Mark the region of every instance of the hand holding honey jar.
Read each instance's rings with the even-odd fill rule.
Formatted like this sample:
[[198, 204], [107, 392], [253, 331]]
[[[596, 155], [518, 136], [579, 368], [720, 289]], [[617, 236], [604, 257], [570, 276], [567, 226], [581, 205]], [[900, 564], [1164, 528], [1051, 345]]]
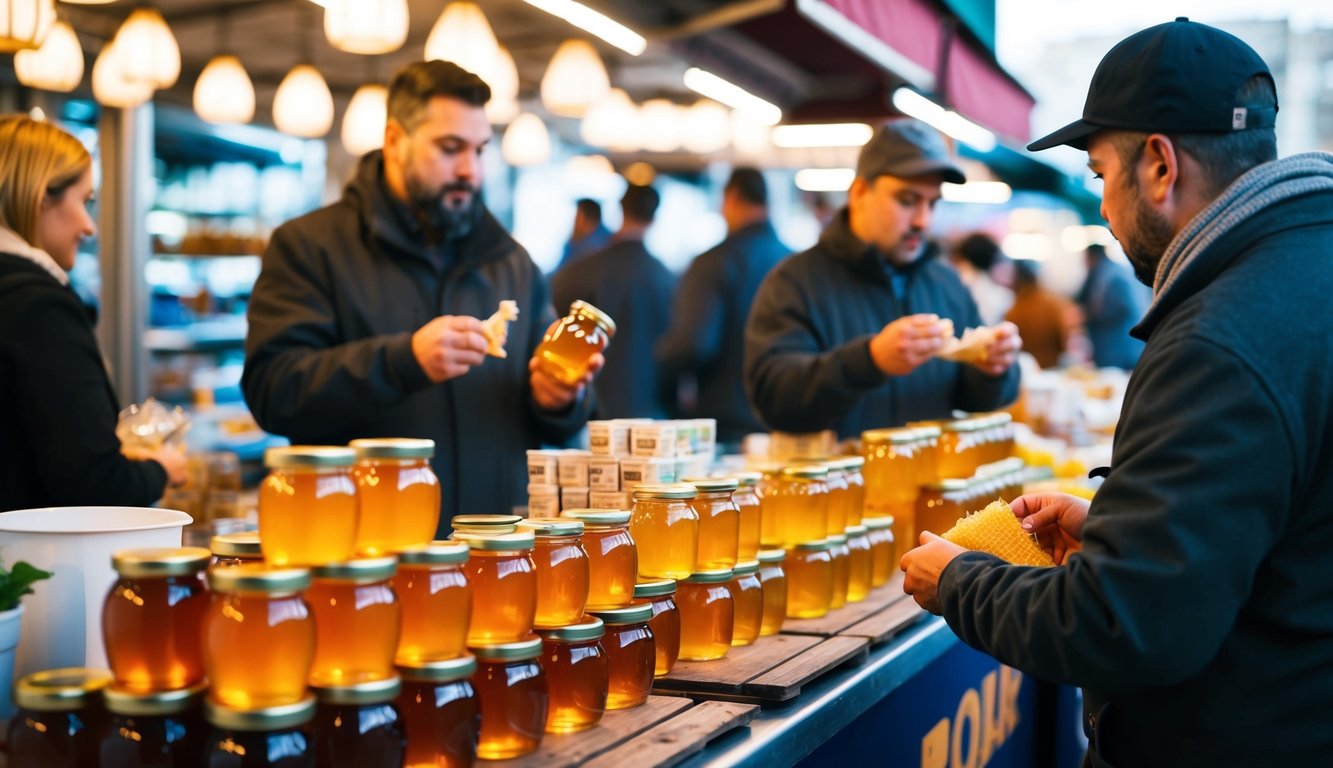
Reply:
[[573, 402], [592, 381], [605, 363], [603, 353], [616, 333], [616, 325], [613, 319], [591, 304], [581, 300], [572, 302], [568, 314], [551, 325], [544, 334], [542, 342], [535, 349], [529, 365], [531, 386], [534, 399], [539, 406], [547, 410], [559, 410]]

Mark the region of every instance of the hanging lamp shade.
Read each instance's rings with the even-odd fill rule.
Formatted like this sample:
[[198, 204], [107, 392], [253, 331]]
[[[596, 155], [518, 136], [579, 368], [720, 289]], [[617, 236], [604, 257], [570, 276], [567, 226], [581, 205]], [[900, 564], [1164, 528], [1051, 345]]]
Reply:
[[102, 105], [118, 108], [134, 108], [152, 99], [154, 87], [148, 82], [128, 80], [122, 71], [117, 39], [113, 38], [100, 52], [94, 64], [92, 74], [92, 86], [95, 99]]
[[483, 78], [491, 88], [491, 98], [484, 107], [490, 123], [494, 125], [504, 125], [509, 123], [522, 111], [518, 101], [519, 79], [517, 68], [513, 58], [507, 49], [502, 46], [498, 48], [496, 65], [490, 79]]
[[633, 135], [637, 121], [637, 109], [625, 91], [615, 87], [602, 99], [592, 106], [584, 116], [580, 126], [581, 138], [590, 145], [621, 150], [635, 150]]
[[174, 36], [159, 11], [150, 7], [135, 8], [116, 34], [118, 54], [121, 58], [121, 70], [126, 78], [132, 81], [145, 82], [157, 89], [170, 88], [179, 78], [181, 64], [180, 49]]
[[0, 0], [0, 53], [12, 53], [24, 50], [36, 50], [41, 46], [56, 22], [55, 4], [54, 0]]
[[233, 55], [218, 55], [209, 61], [196, 82], [193, 94], [194, 109], [201, 119], [214, 124], [247, 124], [253, 119], [255, 111], [255, 91], [247, 72], [237, 57]]
[[551, 152], [551, 142], [548, 130], [542, 120], [534, 113], [522, 113], [505, 130], [501, 144], [502, 156], [509, 165], [517, 167], [543, 164], [549, 160]]
[[585, 40], [569, 39], [561, 43], [547, 68], [540, 85], [542, 103], [551, 113], [572, 117], [581, 117], [596, 103], [606, 96], [610, 91], [609, 77], [601, 59], [594, 47]]
[[348, 153], [354, 156], [359, 156], [383, 146], [387, 113], [387, 88], [377, 84], [368, 84], [360, 87], [354, 94], [343, 117], [341, 132], [341, 140]]
[[305, 138], [319, 138], [325, 136], [331, 128], [334, 115], [334, 107], [331, 93], [322, 75], [312, 65], [302, 64], [291, 69], [277, 88], [273, 104], [273, 116], [276, 127], [282, 132]]
[[669, 152], [677, 149], [681, 146], [682, 110], [678, 106], [666, 99], [653, 99], [643, 103], [639, 112], [639, 128], [642, 147], [647, 150], [657, 152]]
[[324, 16], [324, 28], [326, 36], [332, 46], [343, 51], [356, 54], [374, 55], [388, 53], [399, 49], [406, 40], [409, 28], [408, 0], [327, 0]]
[[446, 7], [430, 31], [425, 48], [425, 59], [450, 61], [475, 74], [490, 85], [495, 78], [499, 59], [499, 45], [491, 27], [479, 6], [472, 2], [453, 2]]
[[750, 158], [757, 158], [763, 156], [771, 147], [771, 127], [756, 119], [752, 114], [738, 110], [733, 110], [731, 114], [731, 143], [733, 148], [739, 156]]
[[688, 151], [699, 154], [707, 154], [724, 149], [731, 143], [731, 129], [730, 114], [727, 109], [715, 101], [704, 99], [698, 101], [684, 111], [680, 136], [683, 147]]
[[69, 24], [63, 21], [57, 21], [38, 50], [23, 50], [16, 53], [14, 59], [14, 68], [19, 81], [30, 87], [57, 92], [70, 92], [80, 84], [84, 71], [84, 57], [77, 35]]

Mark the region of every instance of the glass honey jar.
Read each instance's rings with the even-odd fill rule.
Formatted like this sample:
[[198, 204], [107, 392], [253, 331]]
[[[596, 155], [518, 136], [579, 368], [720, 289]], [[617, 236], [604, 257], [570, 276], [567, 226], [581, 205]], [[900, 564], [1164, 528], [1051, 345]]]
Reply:
[[395, 661], [399, 664], [455, 658], [466, 654], [466, 643], [471, 603], [471, 591], [462, 567], [469, 558], [469, 546], [459, 542], [435, 541], [425, 546], [404, 550], [399, 553], [399, 567], [392, 583], [401, 607], [402, 621]]
[[776, 545], [791, 546], [801, 542], [823, 539], [827, 535], [829, 498], [827, 479], [828, 471], [825, 465], [804, 464], [784, 468], [779, 476], [774, 477], [772, 485], [766, 492], [763, 512], [766, 518], [771, 514], [774, 518]]
[[394, 703], [401, 693], [402, 685], [398, 674], [380, 680], [343, 685], [316, 686], [311, 689], [317, 701], [311, 736], [316, 763], [319, 768], [401, 768], [404, 763], [406, 744], [404, 724]]
[[940, 535], [949, 530], [963, 516], [968, 513], [968, 506], [972, 484], [968, 479], [947, 478], [923, 487], [917, 503], [915, 526], [904, 539], [898, 539], [896, 525], [894, 530], [895, 540], [904, 541], [904, 548], [910, 548], [916, 546], [922, 531], [928, 531]]
[[763, 612], [759, 636], [767, 636], [779, 634], [787, 614], [787, 581], [783, 564], [786, 557], [785, 549], [760, 550], [758, 557], [759, 567], [757, 575], [761, 583], [763, 602]]
[[915, 506], [918, 493], [916, 457], [920, 443], [916, 428], [895, 428], [863, 432], [862, 439], [865, 455], [865, 515], [871, 517], [892, 517], [895, 521], [894, 535], [897, 540], [904, 540], [911, 536], [915, 523]]
[[543, 641], [541, 664], [547, 677], [550, 699], [545, 729], [546, 733], [571, 733], [585, 730], [599, 723], [606, 710], [610, 673], [608, 657], [601, 643], [605, 632], [603, 622], [595, 617], [587, 617], [581, 621], [564, 627], [537, 630]]
[[859, 524], [864, 516], [865, 494], [863, 471], [865, 460], [862, 456], [843, 456], [829, 461], [830, 466], [836, 466], [842, 470], [844, 480], [847, 485], [847, 494], [844, 498], [845, 519], [848, 526]]
[[539, 747], [545, 727], [549, 705], [548, 679], [539, 662], [543, 646], [541, 638], [531, 638], [519, 642], [469, 646], [479, 664], [472, 681], [477, 693], [481, 718], [477, 756], [489, 760], [509, 759], [531, 753]]
[[880, 518], [865, 518], [864, 521], [871, 550], [872, 571], [871, 586], [878, 587], [890, 581], [897, 568], [898, 560], [892, 528], [893, 518], [878, 517]]
[[122, 550], [113, 554], [112, 564], [119, 577], [104, 599], [102, 615], [102, 631], [107, 658], [117, 685], [128, 690], [141, 693], [190, 687], [203, 681], [205, 673], [198, 633], [210, 600], [203, 574], [211, 558], [210, 550], [194, 547]]
[[913, 425], [917, 432], [919, 443], [918, 469], [916, 483], [919, 487], [940, 480], [939, 466], [940, 439], [942, 435], [941, 427], [937, 423]]
[[637, 547], [638, 563], [638, 578], [642, 580], [669, 578], [678, 580], [686, 578], [695, 570], [698, 559], [699, 529], [699, 515], [690, 504], [697, 494], [693, 486], [684, 484], [651, 484], [637, 486], [632, 494], [633, 504], [629, 532]]
[[8, 765], [12, 768], [84, 768], [98, 764], [98, 710], [102, 702], [102, 692], [113, 679], [106, 671], [80, 668], [62, 668], [30, 674], [16, 681], [12, 695], [18, 711], [8, 724]]
[[591, 358], [596, 354], [603, 353], [616, 332], [616, 324], [612, 318], [588, 302], [577, 300], [570, 305], [568, 314], [551, 325], [534, 351], [533, 356], [539, 368], [560, 382], [572, 386], [580, 382], [587, 373]]
[[297, 704], [305, 694], [315, 650], [315, 621], [301, 593], [311, 585], [311, 573], [305, 569], [271, 569], [263, 565], [241, 565], [207, 572], [212, 595], [203, 626], [203, 647], [211, 700], [236, 709], [256, 709]]
[[133, 692], [111, 685], [103, 689], [103, 698], [108, 717], [107, 725], [103, 728], [98, 749], [99, 768], [143, 768], [147, 766], [163, 766], [167, 768], [199, 765], [206, 736], [206, 726], [203, 720], [202, 705], [206, 683], [189, 688], [148, 693]]
[[982, 429], [985, 425], [981, 419], [967, 418], [945, 422], [940, 425], [942, 431], [937, 454], [937, 472], [941, 478], [964, 478], [971, 477], [982, 462], [981, 458], [983, 449], [981, 443]]
[[602, 645], [608, 657], [610, 675], [606, 706], [608, 711], [632, 708], [646, 703], [652, 687], [656, 666], [655, 640], [649, 624], [653, 616], [653, 606], [645, 604], [633, 604], [626, 607], [590, 613], [604, 622], [605, 630]]
[[849, 512], [848, 507], [851, 500], [851, 493], [845, 473], [839, 460], [831, 459], [823, 463], [828, 469], [826, 482], [828, 489], [828, 507], [826, 535], [841, 534], [849, 524]]
[[245, 563], [263, 563], [263, 555], [257, 530], [215, 535], [211, 538], [209, 548], [213, 557], [210, 567], [228, 567]]
[[629, 532], [630, 512], [626, 510], [586, 509], [571, 509], [562, 512], [562, 517], [580, 521], [584, 524], [583, 545], [588, 558], [590, 580], [586, 609], [593, 610], [622, 607], [632, 602], [638, 569], [637, 547]]
[[759, 564], [757, 560], [738, 563], [733, 570], [732, 579], [726, 584], [732, 595], [734, 610], [733, 635], [731, 645], [736, 646], [750, 645], [759, 637], [762, 626], [764, 611], [763, 588], [758, 576]]
[[285, 446], [265, 449], [264, 461], [270, 472], [260, 484], [258, 498], [260, 540], [265, 561], [275, 567], [320, 565], [347, 560], [354, 556], [358, 522], [358, 502], [356, 485], [349, 471], [356, 458], [352, 448], [325, 446]]
[[761, 478], [756, 487], [756, 495], [760, 501], [760, 548], [781, 546], [778, 528], [778, 520], [775, 510], [774, 503], [771, 498], [782, 481], [783, 464], [761, 464], [760, 474]]
[[455, 534], [455, 539], [468, 544], [471, 555], [463, 567], [472, 594], [467, 639], [468, 645], [493, 645], [520, 641], [529, 638], [535, 621], [537, 601], [537, 576], [532, 554], [536, 539], [531, 531], [491, 536], [476, 534]]
[[219, 704], [210, 697], [204, 703], [204, 715], [212, 730], [205, 744], [203, 763], [204, 768], [316, 768], [315, 754], [308, 729], [316, 710], [316, 697], [307, 694], [294, 703], [253, 709], [238, 709]]
[[488, 535], [499, 535], [517, 532], [517, 524], [525, 519], [517, 515], [483, 514], [471, 514], [469, 515], [456, 515], [450, 521], [451, 528], [454, 533], [464, 533]]
[[847, 546], [849, 550], [849, 585], [846, 598], [847, 602], [860, 602], [867, 597], [873, 585], [873, 556], [867, 526], [858, 525], [847, 528]]
[[675, 600], [677, 581], [669, 579], [638, 583], [635, 587], [634, 602], [651, 605], [653, 609], [653, 615], [649, 622], [649, 627], [653, 633], [655, 654], [654, 677], [661, 677], [669, 673], [674, 667], [679, 656], [681, 629], [679, 610]]
[[732, 568], [738, 560], [739, 544], [740, 513], [732, 498], [739, 485], [735, 478], [687, 478], [684, 482], [695, 487], [697, 494], [690, 504], [699, 516], [699, 534], [696, 570]]
[[850, 550], [847, 544], [847, 537], [843, 534], [828, 537], [831, 546], [829, 551], [832, 559], [833, 591], [830, 609], [835, 610], [846, 606], [850, 584]]
[[583, 544], [584, 523], [576, 520], [557, 518], [531, 518], [519, 524], [519, 529], [533, 532], [535, 540], [532, 556], [536, 570], [537, 593], [534, 626], [543, 628], [564, 626], [578, 622], [582, 618], [589, 594], [590, 578], [589, 558]]
[[739, 530], [738, 561], [751, 560], [756, 559], [760, 546], [760, 537], [762, 524], [761, 515], [761, 503], [757, 490], [762, 474], [758, 472], [745, 471], [734, 474], [738, 482], [738, 487], [732, 497], [739, 514]]
[[681, 637], [679, 658], [683, 660], [704, 661], [723, 658], [730, 649], [734, 635], [735, 605], [731, 592], [726, 585], [732, 578], [732, 569], [716, 569], [692, 574], [688, 579], [678, 583], [676, 600], [681, 618]]
[[393, 666], [399, 641], [402, 611], [391, 585], [397, 570], [396, 557], [361, 558], [313, 569], [313, 582], [304, 595], [316, 621], [316, 646], [310, 681], [311, 686], [339, 686], [387, 679], [394, 675]]
[[414, 438], [367, 438], [351, 440], [349, 445], [356, 453], [356, 462], [352, 470], [359, 498], [359, 511], [356, 545], [357, 552], [364, 556], [378, 556], [425, 544], [434, 538], [440, 517], [441, 486], [429, 462], [435, 451], [434, 440]]
[[477, 668], [476, 659], [470, 654], [446, 660], [418, 661], [399, 664], [398, 671], [402, 679], [402, 688], [397, 704], [407, 738], [405, 766], [416, 768], [430, 766], [441, 768], [468, 768], [474, 764], [480, 725], [479, 718], [480, 710], [472, 680]]
[[832, 607], [834, 595], [834, 579], [831, 541], [824, 539], [816, 541], [802, 543], [787, 551], [783, 565], [787, 581], [787, 618], [815, 618], [825, 616]]

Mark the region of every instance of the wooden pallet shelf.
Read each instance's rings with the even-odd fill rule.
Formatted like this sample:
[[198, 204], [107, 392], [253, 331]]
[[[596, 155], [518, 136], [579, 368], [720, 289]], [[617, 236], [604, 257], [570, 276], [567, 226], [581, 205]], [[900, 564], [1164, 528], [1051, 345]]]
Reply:
[[822, 637], [780, 634], [761, 638], [754, 645], [734, 648], [722, 659], [704, 662], [680, 661], [670, 674], [654, 682], [655, 692], [726, 701], [772, 704], [790, 700], [800, 693], [802, 686], [843, 665], [863, 661], [868, 654], [869, 642], [865, 637]]
[[810, 619], [787, 619], [782, 628], [783, 634], [808, 635], [827, 638], [845, 636], [867, 638], [873, 647], [887, 641], [926, 615], [902, 589], [902, 574], [896, 574], [892, 580], [871, 592], [864, 601], [849, 604], [822, 617]]

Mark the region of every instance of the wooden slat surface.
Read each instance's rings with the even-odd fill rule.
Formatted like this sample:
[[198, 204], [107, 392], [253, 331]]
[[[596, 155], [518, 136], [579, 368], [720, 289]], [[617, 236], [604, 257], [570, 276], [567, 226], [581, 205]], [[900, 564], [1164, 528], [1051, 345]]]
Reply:
[[700, 750], [712, 739], [735, 728], [748, 725], [758, 709], [756, 705], [707, 701], [699, 704], [608, 751], [603, 753], [584, 764], [590, 768], [624, 768], [628, 766], [666, 768], [676, 764]]
[[569, 734], [545, 734], [538, 750], [530, 755], [507, 761], [485, 762], [481, 764], [520, 768], [558, 768], [581, 765], [590, 759], [689, 709], [694, 703], [689, 699], [670, 696], [650, 696], [646, 704], [630, 709], [607, 712], [599, 724], [585, 731]]
[[887, 608], [905, 596], [902, 590], [902, 573], [897, 573], [892, 580], [871, 591], [865, 600], [854, 603], [849, 603], [842, 608], [831, 611], [824, 617], [805, 619], [785, 619], [781, 632], [792, 634], [803, 634], [829, 637], [841, 634], [845, 630], [873, 615]]
[[911, 597], [905, 595], [884, 610], [871, 616], [841, 632], [839, 636], [851, 636], [867, 638], [871, 646], [875, 646], [887, 641], [928, 615]]
[[679, 661], [670, 674], [654, 681], [655, 690], [668, 691], [675, 690], [731, 692], [738, 693], [746, 682], [804, 653], [821, 642], [819, 637], [787, 635], [776, 635], [760, 638], [752, 645], [732, 648], [724, 658], [711, 661]]
[[850, 662], [863, 662], [868, 655], [869, 643], [865, 638], [841, 636], [827, 639], [802, 654], [748, 682], [745, 687], [745, 692], [763, 700], [777, 702], [789, 700], [799, 694], [802, 686], [830, 671]]
[[868, 655], [869, 639], [862, 637], [844, 637], [826, 638], [798, 635], [779, 635], [765, 638], [752, 646], [734, 649], [726, 658], [708, 662], [680, 662], [669, 676], [655, 680], [655, 690], [664, 693], [674, 693], [700, 698], [739, 702], [777, 703], [794, 698], [805, 684], [842, 665], [864, 659]]

